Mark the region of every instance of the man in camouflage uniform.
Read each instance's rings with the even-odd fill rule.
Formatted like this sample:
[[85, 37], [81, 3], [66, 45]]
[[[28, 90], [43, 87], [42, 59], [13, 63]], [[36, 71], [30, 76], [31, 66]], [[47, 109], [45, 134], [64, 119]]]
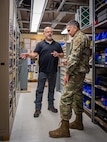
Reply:
[[[60, 115], [62, 120], [61, 121], [61, 126], [57, 129], [49, 132], [49, 136], [55, 138], [66, 137], [70, 137], [70, 133], [69, 128], [72, 129], [74, 129], [83, 130], [84, 128], [82, 120], [83, 106], [83, 101], [82, 88], [85, 76], [89, 71], [89, 58], [90, 52], [89, 47], [88, 40], [86, 36], [83, 32], [80, 31], [79, 24], [77, 21], [73, 20], [68, 23], [66, 27], [69, 35], [72, 37], [73, 37], [73, 39], [71, 43], [70, 52], [68, 57], [66, 61], [63, 62], [64, 65], [66, 65], [66, 73], [64, 79], [64, 85], [65, 83], [64, 91], [61, 97], [60, 104]], [[76, 119], [71, 123], [69, 123], [69, 119], [71, 118], [72, 114], [72, 109], [73, 109], [76, 115]]]

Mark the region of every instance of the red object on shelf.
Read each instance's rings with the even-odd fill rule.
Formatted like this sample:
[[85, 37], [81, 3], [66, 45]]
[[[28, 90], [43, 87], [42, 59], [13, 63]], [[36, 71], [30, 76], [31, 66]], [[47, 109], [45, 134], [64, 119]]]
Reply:
[[97, 25], [99, 23], [96, 21], [94, 21], [94, 25]]

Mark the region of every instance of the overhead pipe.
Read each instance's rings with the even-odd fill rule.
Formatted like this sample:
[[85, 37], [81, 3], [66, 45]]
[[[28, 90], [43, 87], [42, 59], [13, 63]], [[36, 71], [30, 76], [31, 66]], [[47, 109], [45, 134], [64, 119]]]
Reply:
[[[75, 14], [75, 12], [64, 11], [60, 11], [60, 13], [71, 14]], [[46, 10], [45, 13], [49, 13], [56, 12], [56, 10]]]
[[18, 10], [25, 11], [29, 11], [30, 13], [31, 9], [27, 8], [18, 7], [17, 6]]
[[67, 0], [62, 0], [61, 4], [60, 5], [57, 10], [57, 12], [59, 12], [63, 6], [66, 1]]
[[83, 3], [79, 2], [81, 3], [75, 2], [65, 2], [66, 5], [74, 5], [83, 6], [87, 6], [89, 4], [87, 3]]
[[23, 1], [24, 0], [20, 0], [19, 4], [19, 8], [20, 7]]
[[50, 25], [54, 23], [56, 23], [60, 25], [66, 25], [66, 23], [64, 23], [55, 21], [53, 22], [41, 22], [41, 24], [50, 24]]
[[25, 23], [30, 23], [30, 21], [21, 20], [17, 20], [20, 22]]

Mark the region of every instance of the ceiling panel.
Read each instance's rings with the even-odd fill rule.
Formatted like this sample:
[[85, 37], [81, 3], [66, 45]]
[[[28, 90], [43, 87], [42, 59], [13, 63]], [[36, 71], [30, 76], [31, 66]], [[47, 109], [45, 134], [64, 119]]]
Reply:
[[[82, 5], [88, 5], [88, 0], [48, 0], [42, 19], [41, 19], [38, 31], [39, 32], [43, 31], [43, 30], [46, 26], [50, 26], [54, 29], [54, 33], [57, 34], [61, 34], [61, 32], [65, 27], [66, 25], [70, 20], [75, 18], [75, 14], [77, 9]], [[21, 33], [30, 33], [30, 23], [31, 7], [31, 1], [33, 0], [16, 0], [17, 4], [18, 12], [17, 18], [18, 16], [18, 21]]]

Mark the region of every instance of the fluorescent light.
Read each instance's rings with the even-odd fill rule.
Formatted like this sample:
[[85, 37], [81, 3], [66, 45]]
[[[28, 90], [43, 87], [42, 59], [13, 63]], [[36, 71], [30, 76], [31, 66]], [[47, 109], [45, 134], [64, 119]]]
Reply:
[[29, 31], [33, 32], [37, 32], [38, 28], [41, 18], [44, 7], [45, 3], [45, 0], [39, 0], [39, 3], [38, 0], [34, 0], [33, 5], [32, 15], [31, 24], [31, 29], [30, 27], [31, 30]]
[[43, 35], [43, 32], [39, 32], [36, 34], [40, 35]]
[[67, 29], [65, 29], [60, 33], [63, 34], [67, 34], [67, 32], [68, 34]]

